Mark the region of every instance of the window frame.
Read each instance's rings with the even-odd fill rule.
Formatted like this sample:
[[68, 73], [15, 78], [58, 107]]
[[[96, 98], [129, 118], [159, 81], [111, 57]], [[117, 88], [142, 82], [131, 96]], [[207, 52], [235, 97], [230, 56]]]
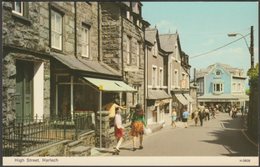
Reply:
[[126, 55], [127, 53], [126, 58], [127, 60], [126, 61], [127, 65], [130, 65], [131, 63], [131, 37], [129, 36], [127, 36], [126, 49]]
[[[81, 56], [86, 58], [90, 58], [90, 26], [82, 25], [82, 29], [81, 27], [82, 33], [82, 37], [81, 41], [82, 41], [81, 52]], [[83, 53], [84, 48], [86, 50], [86, 54]], [[86, 35], [87, 41], [82, 40], [84, 39], [85, 39], [85, 35]]]
[[161, 89], [164, 85], [163, 84], [163, 78], [164, 80], [163, 73], [163, 69], [161, 66], [159, 69], [159, 86]]
[[152, 87], [155, 88], [157, 87], [157, 66], [153, 65], [152, 66]]
[[[50, 27], [51, 37], [50, 41], [51, 39], [51, 48], [62, 51], [63, 49], [63, 14], [56, 10], [52, 8], [50, 11], [50, 16], [51, 14], [50, 21], [51, 26]], [[57, 15], [60, 16], [60, 21], [61, 19], [60, 24], [61, 24], [60, 27], [60, 32], [56, 31], [56, 27], [55, 29], [54, 31], [53, 26], [54, 28], [52, 17], [53, 19], [52, 14], [56, 14], [54, 15], [55, 19], [54, 22], [55, 26], [56, 26], [56, 22], [55, 22], [57, 18], [56, 17]], [[59, 40], [60, 42], [59, 47], [56, 47], [56, 44], [54, 45], [55, 42], [52, 40], [55, 40], [54, 34], [54, 33], [56, 33], [55, 35], [58, 35], [59, 36]]]
[[24, 2], [21, 2], [20, 0], [21, 5], [20, 8], [21, 12], [16, 11], [16, 3], [19, 1], [14, 1], [13, 4], [13, 8], [12, 13], [14, 13], [21, 16], [24, 16]]
[[[213, 83], [213, 93], [216, 94], [220, 94], [224, 92], [224, 84], [222, 83], [217, 82], [219, 83]], [[218, 89], [219, 87], [219, 91]]]

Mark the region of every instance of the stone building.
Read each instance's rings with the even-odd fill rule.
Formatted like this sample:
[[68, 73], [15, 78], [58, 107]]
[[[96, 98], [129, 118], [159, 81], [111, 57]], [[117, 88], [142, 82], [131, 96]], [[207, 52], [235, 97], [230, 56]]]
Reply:
[[123, 93], [120, 98], [122, 98], [127, 108], [133, 107], [138, 103], [144, 104], [144, 64], [144, 29], [148, 23], [143, 20], [142, 15], [142, 4], [138, 1], [134, 2], [100, 2], [102, 16], [101, 20], [101, 25], [102, 33], [101, 38], [102, 52], [101, 50], [102, 57], [102, 61], [107, 64], [114, 69], [121, 73], [124, 80], [131, 86], [137, 90], [137, 92], [131, 93]]
[[[123, 80], [122, 73], [102, 62], [101, 45], [101, 9], [98, 2], [3, 2], [3, 92], [3, 123], [7, 127], [11, 124], [30, 122], [40, 122], [35, 126], [28, 126], [34, 124], [27, 124], [29, 130], [32, 132], [34, 127], [43, 126], [46, 128], [44, 134], [50, 134], [45, 136], [38, 131], [40, 138], [52, 136], [54, 133], [53, 129], [47, 128], [43, 121], [48, 119], [54, 121], [55, 127], [63, 126], [71, 130], [64, 132], [62, 139], [75, 139], [80, 132], [88, 132], [91, 138], [95, 132], [98, 139], [101, 127], [96, 122], [98, 111], [102, 111], [102, 106], [107, 103], [113, 101], [123, 92], [135, 92], [136, 90], [126, 84]], [[9, 147], [14, 150], [17, 145], [10, 145], [9, 140], [6, 140], [4, 145]], [[67, 124], [58, 124], [59, 120], [66, 120]], [[90, 145], [99, 145], [99, 139]], [[88, 116], [77, 122], [77, 118], [83, 118], [82, 115]], [[19, 140], [17, 144], [21, 144], [25, 139]], [[12, 137], [7, 130], [5, 134]], [[56, 137], [51, 140], [62, 140]], [[95, 123], [96, 129], [92, 128]], [[34, 139], [36, 143], [38, 139]]]
[[190, 68], [188, 55], [187, 55], [182, 51], [179, 36], [180, 35], [176, 32], [175, 34], [163, 34], [159, 36], [162, 48], [166, 51], [170, 53], [168, 64], [168, 93], [171, 94], [172, 98], [172, 108], [176, 108], [177, 114], [179, 118], [181, 117], [181, 113], [183, 109], [184, 106], [187, 106], [188, 110], [188, 111], [192, 112], [191, 102], [192, 104], [193, 99], [190, 97], [189, 92]]
[[168, 71], [168, 57], [169, 53], [168, 53], [162, 49], [160, 43], [158, 30], [155, 28], [147, 28], [145, 32], [146, 42], [146, 46], [145, 50], [146, 54], [146, 58], [147, 84], [147, 95], [148, 93], [147, 100], [147, 123], [150, 124], [159, 123], [163, 123], [166, 121], [165, 118], [169, 118], [169, 113], [171, 101], [171, 95], [168, 94], [168, 79], [167, 75]]

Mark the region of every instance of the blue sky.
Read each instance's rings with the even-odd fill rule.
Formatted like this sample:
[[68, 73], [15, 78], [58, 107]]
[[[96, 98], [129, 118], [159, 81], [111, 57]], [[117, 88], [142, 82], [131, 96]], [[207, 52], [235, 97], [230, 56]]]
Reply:
[[[228, 64], [234, 67], [243, 68], [246, 72], [250, 65], [250, 55], [244, 40], [242, 39], [230, 45], [219, 50], [206, 55], [195, 58], [192, 57], [212, 50], [240, 38], [242, 36], [232, 37], [228, 37], [227, 34], [233, 32], [239, 33], [243, 35], [246, 35], [250, 33], [250, 26], [254, 26], [254, 45], [255, 65], [258, 61], [258, 2], [142, 2], [143, 6], [142, 10], [143, 18], [150, 23], [152, 27], [156, 26], [159, 30], [159, 34], [172, 33], [179, 32], [182, 50], [190, 56], [190, 63], [193, 71], [194, 67], [198, 69], [206, 67], [217, 62]], [[250, 45], [250, 34], [246, 38], [248, 45]]]

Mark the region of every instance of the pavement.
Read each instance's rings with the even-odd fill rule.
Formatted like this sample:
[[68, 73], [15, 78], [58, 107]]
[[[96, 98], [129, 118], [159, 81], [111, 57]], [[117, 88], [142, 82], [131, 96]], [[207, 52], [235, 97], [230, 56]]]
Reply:
[[[133, 152], [132, 149], [132, 141], [130, 140], [123, 142], [120, 148], [120, 156], [135, 156], [142, 155], [146, 156], [148, 155], [157, 156], [161, 155], [170, 156], [184, 156], [188, 155], [193, 156], [199, 155], [200, 156], [209, 156], [224, 155], [228, 156], [245, 155], [250, 156], [256, 154], [255, 150], [258, 148], [258, 144], [253, 141], [248, 136], [245, 131], [245, 119], [239, 115], [234, 119], [230, 117], [227, 113], [218, 113], [216, 119], [212, 119], [208, 121], [204, 121], [204, 126], [195, 126], [193, 120], [188, 120], [188, 128], [185, 128], [183, 122], [176, 122], [176, 128], [170, 126], [170, 122], [165, 122], [164, 124], [160, 124], [150, 125], [151, 133], [145, 134], [144, 137], [144, 149]], [[109, 156], [113, 155], [113, 148], [106, 149], [100, 150], [94, 148], [91, 155], [94, 156]], [[188, 143], [190, 144], [184, 147], [183, 143]], [[178, 150], [177, 152], [173, 150]], [[161, 144], [154, 144], [159, 143]]]

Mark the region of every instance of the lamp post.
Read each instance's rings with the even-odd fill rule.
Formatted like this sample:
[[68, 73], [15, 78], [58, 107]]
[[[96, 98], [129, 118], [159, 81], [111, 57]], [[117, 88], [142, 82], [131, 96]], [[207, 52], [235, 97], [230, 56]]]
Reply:
[[253, 35], [253, 26], [251, 26], [250, 39], [251, 39], [250, 48], [249, 46], [245, 37], [245, 36], [240, 33], [229, 33], [228, 36], [230, 37], [234, 37], [238, 35], [242, 36], [242, 37], [244, 40], [249, 51], [251, 58], [251, 69], [254, 68], [254, 45], [253, 40], [254, 42]]

